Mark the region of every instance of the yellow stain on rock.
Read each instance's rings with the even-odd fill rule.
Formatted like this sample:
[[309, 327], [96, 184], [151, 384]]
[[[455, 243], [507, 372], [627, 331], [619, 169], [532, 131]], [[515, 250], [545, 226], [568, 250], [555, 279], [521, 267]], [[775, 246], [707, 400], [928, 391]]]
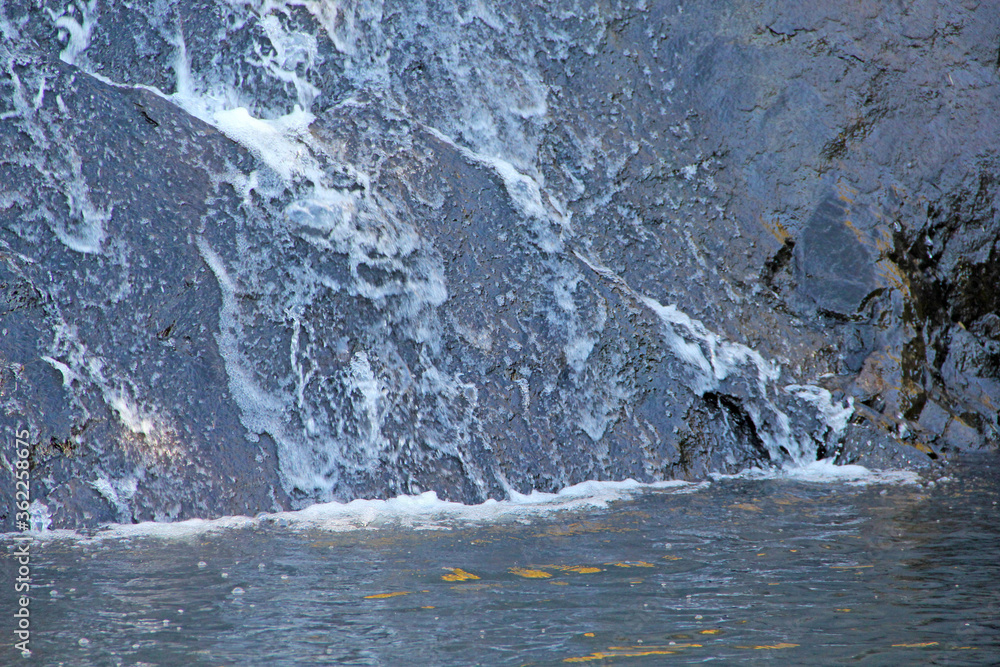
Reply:
[[535, 579], [550, 578], [552, 575], [541, 570], [517, 567], [511, 567], [508, 571], [512, 574], [526, 578]]
[[766, 220], [759, 216], [758, 215], [758, 220], [763, 227], [774, 236], [777, 241], [782, 244], [786, 242], [790, 235], [786, 228], [777, 220]]
[[391, 592], [389, 593], [384, 593], [365, 596], [364, 595], [364, 599], [383, 599], [401, 596], [404, 596], [410, 594], [409, 592]]
[[917, 643], [907, 643], [895, 644], [890, 646], [894, 647], [917, 648], [935, 646], [940, 644], [937, 642], [919, 642]]
[[448, 568], [452, 573], [441, 576], [444, 581], [455, 582], [468, 581], [481, 579], [476, 575], [459, 568]]

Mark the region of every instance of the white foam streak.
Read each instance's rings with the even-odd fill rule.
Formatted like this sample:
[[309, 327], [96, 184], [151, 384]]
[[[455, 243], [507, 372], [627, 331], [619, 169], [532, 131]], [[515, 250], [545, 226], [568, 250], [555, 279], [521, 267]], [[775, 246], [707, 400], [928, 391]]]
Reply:
[[303, 141], [315, 116], [298, 107], [291, 113], [273, 120], [264, 120], [253, 117], [244, 106], [233, 109], [216, 110], [211, 116], [211, 123], [228, 137], [246, 148], [288, 183], [299, 177], [305, 177], [317, 184], [321, 178], [321, 169]]
[[848, 397], [846, 406], [837, 404], [828, 390], [812, 385], [798, 385], [794, 384], [785, 386], [785, 391], [797, 396], [815, 407], [826, 424], [837, 434], [842, 433], [854, 412], [854, 404], [853, 397]]
[[[53, 22], [54, 27], [66, 33], [67, 43], [64, 49], [60, 53], [60, 59], [68, 64], [74, 65], [78, 57], [89, 45], [92, 31], [97, 19], [97, 0], [91, 0], [87, 2], [78, 2], [70, 4], [68, 8], [58, 13], [46, 8]], [[77, 8], [83, 16], [78, 21], [70, 12]]]
[[[773, 361], [769, 361], [753, 349], [743, 345], [723, 340], [719, 335], [709, 330], [702, 322], [693, 319], [674, 305], [665, 306], [650, 297], [642, 296], [641, 301], [655, 313], [667, 325], [666, 338], [671, 347], [678, 356], [701, 372], [699, 392], [703, 394], [717, 388], [719, 383], [741, 367], [750, 364], [755, 368], [760, 392], [766, 393], [768, 381], [776, 381], [780, 376], [780, 367]], [[678, 333], [678, 328], [683, 334]]]
[[531, 229], [535, 234], [535, 243], [543, 251], [549, 253], [558, 253], [564, 250], [564, 242], [562, 236], [556, 229], [568, 231], [569, 219], [553, 206], [546, 206], [542, 199], [542, 187], [539, 180], [519, 171], [509, 162], [499, 157], [484, 154], [463, 146], [437, 129], [428, 125], [423, 125], [426, 130], [440, 140], [460, 152], [466, 159], [492, 169], [502, 180], [508, 195], [518, 211], [529, 221]]
[[58, 539], [72, 536], [86, 541], [146, 537], [169, 539], [185, 539], [213, 532], [273, 524], [295, 529], [315, 529], [337, 532], [399, 527], [417, 530], [451, 530], [458, 524], [476, 524], [506, 521], [528, 521], [554, 513], [574, 510], [606, 508], [611, 503], [649, 492], [691, 493], [707, 487], [707, 482], [697, 483], [674, 481], [643, 483], [629, 479], [622, 481], [589, 481], [568, 487], [556, 493], [532, 492], [528, 494], [513, 493], [510, 500], [488, 500], [480, 504], [468, 505], [439, 499], [434, 491], [382, 500], [360, 499], [345, 503], [333, 502], [316, 504], [301, 510], [260, 514], [256, 517], [232, 516], [212, 520], [194, 519], [170, 523], [146, 522], [135, 524], [110, 524], [90, 537], [62, 530], [36, 536]]
[[822, 484], [846, 483], [851, 486], [920, 484], [920, 477], [917, 472], [905, 470], [874, 470], [858, 465], [838, 465], [831, 459], [823, 459], [800, 465], [790, 465], [782, 468], [766, 469], [754, 468], [731, 475], [716, 473], [709, 475], [713, 480], [732, 479], [745, 479], [756, 480], [773, 479]]

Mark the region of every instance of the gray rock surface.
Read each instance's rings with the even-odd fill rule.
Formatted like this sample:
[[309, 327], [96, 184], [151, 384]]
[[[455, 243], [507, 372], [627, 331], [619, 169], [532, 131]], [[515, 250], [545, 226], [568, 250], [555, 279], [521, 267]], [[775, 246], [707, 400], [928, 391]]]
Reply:
[[[752, 1], [522, 4], [467, 7], [449, 2], [288, 6], [266, 9], [222, 3], [9, 2], [0, 5], [0, 416], [5, 435], [0, 486], [12, 493], [13, 430], [30, 432], [33, 493], [58, 527], [268, 511], [318, 502], [431, 490], [467, 502], [594, 479], [687, 477], [827, 457], [876, 466], [920, 466], [954, 452], [996, 447], [1000, 398], [998, 147], [1000, 5], [972, 0], [905, 3]], [[4, 530], [13, 527], [13, 511], [1, 509]]]

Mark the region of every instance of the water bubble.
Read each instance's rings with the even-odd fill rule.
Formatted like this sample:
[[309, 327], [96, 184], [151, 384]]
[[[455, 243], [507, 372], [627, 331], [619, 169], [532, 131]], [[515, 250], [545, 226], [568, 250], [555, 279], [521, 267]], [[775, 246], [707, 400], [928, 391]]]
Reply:
[[232, 594], [237, 596], [242, 595], [246, 592], [245, 591], [244, 589], [240, 587], [236, 587], [232, 590]]
[[206, 566], [207, 568], [207, 563], [204, 561], [200, 561], [196, 564], [199, 569], [204, 569]]
[[225, 579], [229, 577], [229, 576], [228, 572], [222, 572], [221, 575], [221, 577]]
[[90, 640], [86, 638], [79, 638], [78, 643], [81, 647], [85, 647], [89, 646], [90, 642]]

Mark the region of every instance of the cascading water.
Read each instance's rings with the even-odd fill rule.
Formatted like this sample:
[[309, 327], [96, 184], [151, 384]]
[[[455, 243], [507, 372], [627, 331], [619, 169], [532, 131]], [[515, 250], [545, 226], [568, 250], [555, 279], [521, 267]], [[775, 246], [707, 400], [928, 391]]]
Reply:
[[[434, 491], [467, 502], [607, 478], [670, 479], [764, 464], [805, 464], [835, 446], [847, 426], [852, 404], [764, 353], [732, 340], [752, 312], [691, 230], [695, 219], [723, 219], [712, 158], [697, 153], [668, 62], [657, 50], [626, 52], [604, 77], [573, 70], [614, 28], [610, 18], [581, 7], [487, 7], [481, 3], [288, 2], [52, 4], [43, 15], [7, 2], [2, 19], [8, 107], [3, 122], [34, 142], [20, 162], [49, 185], [52, 204], [39, 207], [6, 192], [4, 207], [12, 215], [30, 211], [33, 228], [4, 242], [29, 268], [43, 247], [94, 274], [73, 300], [52, 298], [53, 340], [40, 342], [40, 358], [61, 375], [71, 433], [82, 480], [106, 502], [103, 519], [128, 520], [306, 506], [312, 502]], [[141, 210], [89, 165], [128, 158], [97, 153], [63, 124], [78, 77], [94, 77], [108, 96], [129, 95], [146, 130], [161, 133], [191, 115], [185, 151], [196, 176], [176, 193], [196, 209], [183, 225], [153, 210]], [[179, 280], [199, 291], [197, 305], [180, 305], [152, 344], [146, 320], [158, 318], [156, 300]], [[171, 378], [179, 344], [213, 367], [214, 384]], [[111, 323], [88, 319], [86, 304], [117, 304], [123, 318], [131, 301], [141, 304], [109, 337], [100, 332]], [[80, 492], [53, 486], [49, 503], [72, 525]], [[226, 478], [267, 492], [233, 505], [225, 500]], [[160, 236], [185, 248], [178, 266], [164, 265]], [[22, 66], [45, 49], [75, 69], [49, 64]], [[203, 489], [201, 501], [178, 500], [177, 484]], [[218, 433], [211, 404], [238, 418]], [[658, 105], [660, 116], [638, 135], [635, 122]], [[171, 154], [161, 175], [169, 184], [181, 166]], [[110, 419], [91, 444], [88, 424]]]

